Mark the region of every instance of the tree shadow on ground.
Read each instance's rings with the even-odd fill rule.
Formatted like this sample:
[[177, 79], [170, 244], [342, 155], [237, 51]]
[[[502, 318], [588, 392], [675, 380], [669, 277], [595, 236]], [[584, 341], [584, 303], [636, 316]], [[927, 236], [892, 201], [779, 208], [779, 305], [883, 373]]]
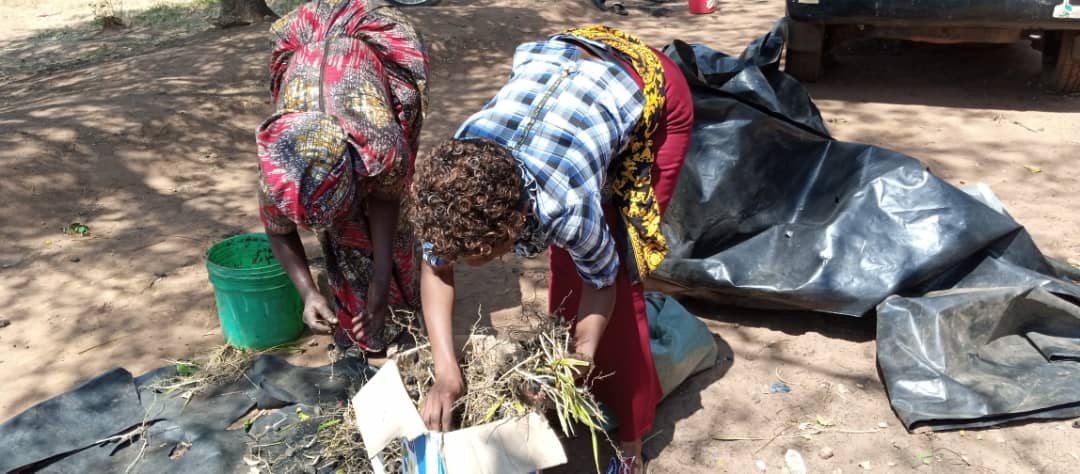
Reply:
[[[266, 24], [203, 32], [180, 44], [6, 83], [0, 103], [0, 160], [6, 172], [0, 190], [7, 198], [0, 239], [9, 244], [0, 249], [0, 308], [13, 325], [0, 335], [0, 359], [10, 387], [0, 398], [0, 419], [119, 363], [136, 373], [160, 365], [163, 359], [188, 358], [221, 343], [220, 329], [204, 266], [204, 251], [225, 236], [261, 230], [254, 198], [254, 130], [271, 110], [266, 83]], [[542, 38], [571, 26], [602, 21], [641, 34], [657, 45], [671, 40], [671, 28], [687, 21], [687, 15], [658, 19], [637, 15], [623, 17], [600, 12], [586, 2], [561, 1], [540, 9], [465, 2], [407, 10], [430, 44], [432, 65], [431, 98], [419, 157], [492, 97], [509, 71], [511, 55], [518, 43]], [[456, 331], [467, 331], [481, 308], [482, 325], [491, 325], [492, 312], [511, 319], [520, 311], [523, 295], [532, 304], [541, 304], [542, 283], [522, 294], [521, 282], [543, 271], [544, 261], [526, 263], [509, 258], [481, 269], [461, 269], [462, 278], [473, 283], [463, 289], [457, 304]], [[64, 236], [59, 228], [76, 221], [91, 227], [90, 237]], [[759, 28], [750, 23], [723, 32], [735, 44]], [[27, 52], [46, 54], [32, 44], [25, 44]], [[57, 346], [46, 358], [36, 351]], [[41, 373], [49, 373], [48, 383], [37, 383]], [[769, 22], [768, 14], [754, 21]]]
[[[137, 373], [161, 365], [163, 359], [185, 359], [222, 343], [210, 285], [205, 281], [204, 253], [216, 240], [241, 232], [260, 230], [254, 198], [253, 130], [270, 111], [266, 82], [266, 25], [203, 32], [175, 46], [160, 47], [122, 59], [106, 57], [103, 62], [8, 83], [0, 105], [0, 123], [8, 133], [0, 137], [0, 160], [7, 174], [0, 191], [9, 198], [0, 237], [11, 244], [0, 249], [0, 307], [13, 326], [0, 335], [1, 372], [11, 388], [0, 395], [0, 420], [117, 364]], [[708, 30], [718, 18], [695, 18], [683, 12], [668, 18], [624, 17], [599, 12], [586, 2], [555, 2], [543, 9], [476, 4], [408, 10], [430, 44], [432, 55], [431, 107], [425, 123], [422, 152], [446, 136], [493, 95], [508, 72], [514, 46], [581, 24], [604, 22], [639, 34], [653, 44], [664, 45], [678, 26], [697, 23], [704, 28], [680, 36], [690, 41], [707, 40], [717, 48], [738, 48], [773, 22], [774, 13], [732, 9], [747, 16], [739, 25]], [[511, 258], [479, 269], [462, 269], [461, 276], [472, 283], [458, 298], [455, 332], [465, 332], [481, 310], [481, 325], [494, 325], [493, 312], [512, 319], [524, 303], [542, 305], [544, 261], [522, 262]], [[58, 229], [75, 220], [92, 227], [88, 238], [64, 236]], [[533, 288], [522, 288], [523, 280], [534, 280]]]
[[[31, 34], [0, 42], [0, 81], [46, 76], [67, 70], [135, 56], [165, 47], [180, 46], [198, 41], [205, 32], [215, 30], [214, 20], [220, 9], [218, 0], [192, 0], [185, 2], [147, 5], [139, 4], [137, 8], [123, 9], [117, 4], [121, 11], [113, 12], [124, 24], [104, 29], [101, 19], [93, 15], [89, 6], [83, 6], [85, 10], [65, 11], [74, 21], [63, 26], [37, 29]], [[299, 0], [267, 0], [268, 5], [281, 15], [303, 2]]]
[[[0, 335], [0, 360], [10, 388], [0, 399], [0, 419], [118, 363], [137, 373], [160, 364], [162, 360], [187, 358], [222, 342], [213, 299], [203, 266], [205, 250], [226, 235], [261, 230], [254, 195], [254, 130], [271, 110], [266, 82], [266, 24], [205, 32], [186, 44], [43, 76], [9, 82], [0, 105], [0, 159], [6, 174], [0, 189], [8, 199], [0, 238], [9, 244], [0, 249], [0, 305], [13, 326]], [[425, 126], [426, 147], [434, 136], [444, 136], [492, 95], [500, 79], [491, 70], [507, 68], [516, 36], [489, 44], [470, 38], [479, 32], [517, 28], [539, 34], [554, 27], [532, 10], [511, 7], [415, 9], [417, 26], [433, 37], [432, 111]], [[458, 302], [459, 320], [468, 327], [481, 307], [486, 312], [520, 308], [521, 298], [516, 262], [506, 261], [477, 270], [463, 270], [470, 284]], [[65, 236], [59, 228], [76, 221], [91, 227], [90, 237]], [[49, 358], [25, 355], [49, 345], [49, 341], [65, 341]], [[34, 382], [47, 371], [51, 385]]]

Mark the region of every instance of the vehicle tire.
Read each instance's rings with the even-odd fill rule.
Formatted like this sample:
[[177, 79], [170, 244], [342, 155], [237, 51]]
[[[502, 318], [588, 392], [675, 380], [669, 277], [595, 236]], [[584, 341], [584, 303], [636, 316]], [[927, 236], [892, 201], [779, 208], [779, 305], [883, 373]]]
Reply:
[[825, 26], [817, 24], [793, 21], [790, 24], [788, 41], [785, 59], [785, 72], [804, 82], [815, 82], [824, 74], [824, 62]]
[[1080, 92], [1080, 33], [1076, 31], [1059, 31], [1055, 32], [1047, 32], [1042, 53], [1042, 81], [1045, 87], [1055, 91], [1067, 93]]
[[397, 6], [409, 7], [416, 6], [432, 6], [437, 4], [441, 0], [388, 0], [393, 4]]

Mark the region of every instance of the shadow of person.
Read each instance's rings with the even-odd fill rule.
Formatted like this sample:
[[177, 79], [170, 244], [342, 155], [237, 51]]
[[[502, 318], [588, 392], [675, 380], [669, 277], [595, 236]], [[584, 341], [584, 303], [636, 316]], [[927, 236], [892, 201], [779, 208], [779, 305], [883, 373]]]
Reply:
[[660, 452], [672, 442], [676, 425], [680, 421], [690, 417], [704, 408], [701, 395], [704, 390], [721, 379], [733, 365], [734, 359], [734, 352], [730, 345], [719, 335], [713, 333], [713, 337], [718, 349], [716, 365], [689, 378], [672, 391], [658, 406], [652, 432], [647, 436], [643, 451], [646, 458], [651, 459], [657, 457]]
[[[866, 342], [876, 338], [876, 314], [872, 311], [863, 317], [850, 317], [809, 311], [786, 309], [757, 309], [739, 305], [740, 300], [701, 289], [688, 290], [673, 284], [658, 280], [650, 280], [648, 289], [672, 295], [692, 314], [702, 319], [724, 322], [749, 327], [759, 327], [783, 332], [790, 335], [800, 335], [813, 332], [819, 333], [827, 337], [841, 339], [854, 342]], [[768, 304], [763, 299], [749, 300], [749, 303]]]

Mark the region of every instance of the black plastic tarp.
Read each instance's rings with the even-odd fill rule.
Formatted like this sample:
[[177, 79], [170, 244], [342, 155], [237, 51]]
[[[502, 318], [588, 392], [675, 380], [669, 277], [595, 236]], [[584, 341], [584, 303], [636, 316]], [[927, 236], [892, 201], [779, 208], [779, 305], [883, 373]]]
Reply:
[[878, 306], [878, 359], [894, 409], [907, 427], [921, 422], [941, 429], [985, 426], [1021, 419], [1080, 417], [1080, 306], [1074, 303], [1080, 299], [1080, 288], [989, 256], [966, 277], [950, 289], [931, 292], [919, 297], [891, 297]]
[[[0, 473], [16, 472], [69, 473], [104, 472], [203, 473], [248, 472], [251, 467], [241, 461], [250, 453], [258, 453], [265, 462], [275, 461], [273, 468], [285, 472], [317, 471], [293, 448], [285, 455], [287, 445], [304, 445], [317, 455], [319, 446], [290, 438], [312, 434], [322, 419], [317, 417], [321, 409], [341, 407], [373, 371], [360, 359], [346, 358], [334, 364], [317, 368], [295, 367], [276, 357], [265, 355], [258, 358], [239, 381], [214, 387], [190, 401], [151, 390], [154, 380], [177, 374], [175, 366], [164, 367], [137, 378], [124, 369], [115, 369], [94, 378], [72, 390], [36, 405], [0, 425]], [[231, 426], [255, 408], [269, 411], [247, 430]], [[298, 417], [297, 406], [312, 417]], [[268, 435], [267, 422], [278, 424]], [[279, 426], [296, 429], [277, 430]]]
[[[940, 179], [916, 159], [888, 149], [832, 139], [804, 87], [778, 69], [787, 26], [781, 21], [773, 31], [754, 42], [737, 58], [701, 46], [675, 42], [664, 51], [681, 65], [693, 89], [696, 119], [692, 143], [663, 225], [672, 250], [655, 276], [675, 286], [681, 295], [765, 309], [797, 309], [857, 317], [877, 312], [879, 364], [894, 407], [907, 427], [922, 422], [939, 428], [977, 425], [1024, 418], [1076, 416], [1080, 393], [1076, 350], [1080, 343], [1080, 319], [1076, 319], [1080, 288], [1063, 278], [1043, 255], [1020, 224], [977, 192], [966, 192]], [[1024, 357], [995, 356], [995, 349], [1006, 346]]]
[[[880, 147], [832, 140], [803, 86], [777, 69], [784, 41], [780, 29], [754, 42], [739, 59], [696, 45], [675, 44], [667, 49], [684, 67], [694, 87], [696, 121], [692, 143], [663, 225], [672, 249], [656, 275], [698, 295], [731, 299], [749, 306], [790, 308], [857, 316], [865, 315], [889, 295], [910, 291], [923, 292], [925, 284], [953, 270], [982, 250], [1024, 231], [1018, 223], [934, 175], [919, 160]], [[1029, 238], [1010, 249], [1009, 260], [1045, 273], [1052, 271]]]

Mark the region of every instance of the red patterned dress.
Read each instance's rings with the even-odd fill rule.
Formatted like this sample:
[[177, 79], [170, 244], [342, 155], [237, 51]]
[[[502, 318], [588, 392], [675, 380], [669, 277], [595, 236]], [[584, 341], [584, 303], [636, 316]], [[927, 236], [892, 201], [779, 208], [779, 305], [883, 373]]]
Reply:
[[[426, 83], [430, 66], [419, 35], [398, 11], [380, 2], [338, 0], [307, 3], [276, 22], [272, 28], [271, 91], [276, 111], [260, 128], [257, 134], [261, 170], [258, 189], [261, 219], [268, 233], [290, 234], [299, 227], [316, 231], [324, 253], [329, 281], [333, 288], [338, 317], [344, 330], [352, 328], [352, 319], [363, 312], [373, 268], [373, 251], [367, 214], [367, 197], [399, 198], [404, 195], [411, 177], [426, 100]], [[398, 225], [393, 246], [394, 268], [389, 287], [388, 303], [392, 306], [418, 307], [417, 267], [414, 259], [415, 239], [403, 217]]]

